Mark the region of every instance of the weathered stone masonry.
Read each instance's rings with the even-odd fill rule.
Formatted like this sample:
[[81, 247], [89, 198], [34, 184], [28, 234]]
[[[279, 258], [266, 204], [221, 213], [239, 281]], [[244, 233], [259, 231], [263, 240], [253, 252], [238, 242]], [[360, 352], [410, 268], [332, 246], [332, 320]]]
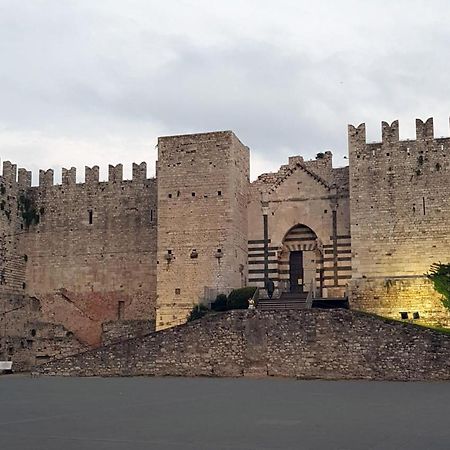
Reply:
[[28, 186], [26, 193], [40, 217], [39, 223], [31, 225], [28, 231], [22, 234], [20, 241], [22, 253], [27, 255], [27, 293], [40, 299], [44, 313], [58, 323], [62, 323], [87, 345], [99, 345], [101, 338], [102, 322], [113, 320], [155, 319], [156, 282], [156, 180], [146, 178], [146, 164], [133, 165], [133, 180], [122, 180], [122, 165], [109, 167], [109, 178], [107, 182], [99, 182], [99, 167], [86, 168], [86, 183], [76, 183], [75, 169], [63, 170], [62, 185], [53, 185], [53, 171], [41, 172], [39, 187]]
[[246, 282], [248, 226], [247, 221], [247, 210], [249, 179], [249, 151], [231, 131], [159, 138], [157, 170], [158, 190], [158, 249], [157, 288], [158, 294], [156, 327], [162, 329], [185, 322], [190, 311], [195, 304], [213, 301], [218, 293], [244, 286]]
[[448, 324], [450, 319], [433, 288], [424, 275], [435, 262], [450, 262], [450, 138], [434, 138], [433, 119], [428, 119], [425, 123], [418, 119], [416, 123], [416, 140], [399, 140], [399, 125], [397, 120], [390, 125], [384, 121], [382, 125], [382, 143], [367, 143], [364, 123], [358, 127], [349, 126], [350, 180], [352, 255], [351, 307], [397, 318], [422, 319], [426, 322]]
[[423, 380], [450, 379], [450, 336], [438, 332], [399, 322], [387, 322], [366, 314], [344, 310], [303, 310], [270, 312], [252, 311], [237, 311], [219, 314], [143, 337], [129, 340], [49, 363], [37, 369], [41, 373], [50, 375], [103, 376], [137, 376], [141, 375], [164, 376], [270, 376], [331, 379], [360, 379]]
[[13, 359], [16, 370], [57, 355], [77, 352], [84, 348], [101, 344], [103, 322], [115, 321], [119, 331], [125, 321], [146, 319], [147, 327], [131, 327], [138, 333], [154, 329], [156, 293], [156, 180], [146, 178], [146, 164], [133, 164], [133, 180], [122, 180], [122, 166], [109, 166], [109, 182], [99, 182], [99, 167], [86, 168], [86, 183], [76, 183], [75, 169], [63, 170], [62, 185], [53, 185], [53, 171], [41, 171], [38, 187], [31, 187], [31, 173], [10, 164], [5, 161], [1, 178], [0, 221], [1, 229], [0, 300], [1, 342], [0, 357]]
[[417, 122], [417, 140], [399, 141], [398, 123], [382, 124], [382, 143], [366, 143], [365, 126], [349, 127], [349, 167], [333, 168], [331, 152], [320, 153], [312, 162], [295, 155], [275, 173], [262, 174], [255, 182], [249, 183], [249, 151], [231, 131], [164, 137], [158, 140], [157, 179], [147, 179], [145, 163], [133, 165], [133, 180], [123, 180], [121, 165], [109, 167], [108, 182], [99, 182], [99, 167], [86, 168], [85, 183], [76, 183], [76, 169], [63, 169], [61, 185], [53, 184], [53, 170], [40, 171], [39, 186], [31, 186], [31, 173], [6, 161], [0, 183], [0, 358], [12, 358], [20, 367], [108, 342], [181, 324], [195, 304], [212, 302], [217, 295], [245, 285], [263, 286], [265, 269], [263, 211], [268, 221], [268, 275], [282, 291], [293, 287], [325, 297], [342, 297], [349, 293], [351, 307], [398, 319], [450, 325], [449, 315], [425, 275], [432, 263], [450, 261], [450, 138], [434, 138], [432, 120]]
[[264, 270], [262, 200], [266, 201], [268, 206], [269, 258], [269, 276], [278, 286], [289, 283], [290, 274], [289, 259], [291, 252], [299, 251], [303, 253], [304, 276], [303, 289], [308, 292], [312, 285], [318, 294], [325, 297], [344, 297], [348, 281], [351, 277], [351, 250], [348, 175], [348, 168], [332, 168], [332, 152], [326, 152], [310, 162], [299, 156], [289, 158], [289, 164], [282, 166], [278, 172], [261, 175], [251, 186], [251, 197], [249, 205], [249, 221], [252, 225], [249, 229], [249, 282], [253, 285], [264, 287]]
[[[56, 355], [60, 356], [79, 352], [86, 348], [75, 336], [60, 323], [49, 320], [42, 312], [41, 303], [38, 299], [27, 294], [26, 266], [28, 259], [27, 255], [21, 251], [21, 239], [26, 232], [26, 224], [21, 216], [24, 205], [23, 193], [29, 177], [26, 171], [19, 169], [19, 175], [17, 179], [17, 167], [9, 162], [3, 162], [3, 173], [0, 179], [0, 331], [0, 359], [13, 359], [15, 371], [28, 369], [39, 361], [44, 361]], [[30, 210], [29, 219], [33, 216]]]

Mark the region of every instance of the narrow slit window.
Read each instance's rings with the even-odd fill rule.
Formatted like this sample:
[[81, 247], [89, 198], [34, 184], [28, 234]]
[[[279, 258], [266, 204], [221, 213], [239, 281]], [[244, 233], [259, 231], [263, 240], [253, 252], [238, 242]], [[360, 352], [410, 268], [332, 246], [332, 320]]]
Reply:
[[93, 224], [93, 212], [94, 211], [90, 210], [88, 212], [88, 220], [90, 225]]

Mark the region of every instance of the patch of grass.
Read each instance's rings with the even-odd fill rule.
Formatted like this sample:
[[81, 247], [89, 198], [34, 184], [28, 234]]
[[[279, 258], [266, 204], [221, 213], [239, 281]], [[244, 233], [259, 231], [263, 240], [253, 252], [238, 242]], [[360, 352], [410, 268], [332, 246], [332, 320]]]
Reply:
[[382, 316], [374, 313], [363, 311], [358, 311], [358, 313], [374, 317], [386, 323], [394, 323], [398, 324], [409, 325], [423, 329], [428, 329], [440, 332], [444, 334], [450, 335], [450, 328], [448, 328], [438, 325], [427, 324], [422, 322], [414, 322], [407, 320], [396, 319], [394, 318]]

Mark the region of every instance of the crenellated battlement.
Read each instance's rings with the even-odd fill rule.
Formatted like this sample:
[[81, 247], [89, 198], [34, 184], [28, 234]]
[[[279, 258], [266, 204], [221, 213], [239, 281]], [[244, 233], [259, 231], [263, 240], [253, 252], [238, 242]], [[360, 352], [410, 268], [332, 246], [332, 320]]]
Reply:
[[69, 186], [76, 184], [76, 168], [74, 167], [69, 168], [71, 169], [62, 168], [62, 185]]
[[42, 170], [39, 170], [39, 187], [46, 188], [50, 187], [54, 185], [54, 173], [53, 169], [44, 170], [40, 169]]
[[6, 187], [15, 185], [17, 181], [17, 165], [12, 163], [9, 161], [4, 161], [3, 164], [3, 168], [2, 175], [1, 177], [5, 186]]
[[[420, 119], [416, 119], [416, 140], [407, 139], [405, 140], [400, 140], [399, 125], [398, 119], [390, 123], [383, 121], [381, 125], [382, 138], [381, 142], [367, 142], [366, 135], [366, 125], [363, 123], [358, 126], [348, 125], [348, 136], [350, 159], [363, 157], [390, 156], [395, 156], [395, 150], [399, 150], [402, 156], [404, 152], [408, 156], [415, 151], [424, 151], [424, 149], [433, 149], [442, 151], [446, 154], [450, 152], [450, 137], [442, 138], [435, 138], [434, 133], [433, 117], [424, 121]], [[394, 154], [386, 153], [385, 156], [383, 150], [389, 147], [394, 150]]]
[[[99, 166], [95, 166], [91, 167], [85, 166], [85, 173], [84, 182], [77, 183], [77, 171], [76, 167], [66, 168], [61, 168], [61, 183], [55, 185], [55, 173], [53, 169], [39, 170], [38, 182], [37, 187], [42, 188], [49, 188], [55, 186], [63, 186], [68, 187], [78, 185], [96, 185], [100, 183], [120, 183], [126, 181], [138, 183], [143, 183], [147, 179], [147, 164], [143, 162], [139, 164], [135, 163], [132, 164], [132, 180], [127, 180], [123, 178], [123, 164], [109, 165], [108, 170], [108, 180], [104, 182], [100, 182], [100, 171]], [[4, 160], [2, 173], [0, 176], [5, 186], [18, 187], [19, 190], [25, 190], [32, 187], [32, 172], [24, 168], [17, 169], [17, 165]]]

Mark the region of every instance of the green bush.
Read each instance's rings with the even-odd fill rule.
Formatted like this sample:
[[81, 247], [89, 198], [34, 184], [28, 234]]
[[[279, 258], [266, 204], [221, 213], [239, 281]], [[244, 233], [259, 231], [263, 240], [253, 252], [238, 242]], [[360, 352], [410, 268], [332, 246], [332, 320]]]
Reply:
[[450, 263], [446, 264], [436, 263], [431, 266], [430, 271], [426, 276], [433, 282], [435, 290], [439, 293], [443, 295], [442, 301], [444, 305], [447, 309], [450, 309]]
[[217, 295], [216, 299], [211, 305], [212, 310], [217, 311], [226, 311], [227, 309], [227, 296], [224, 294], [221, 294]]
[[236, 289], [231, 292], [228, 297], [227, 302], [227, 309], [248, 309], [249, 303], [249, 299], [251, 299], [256, 291], [256, 287], [243, 287], [245, 288]]
[[195, 305], [190, 312], [187, 319], [188, 322], [202, 318], [208, 311], [207, 307], [201, 304], [197, 305]]

